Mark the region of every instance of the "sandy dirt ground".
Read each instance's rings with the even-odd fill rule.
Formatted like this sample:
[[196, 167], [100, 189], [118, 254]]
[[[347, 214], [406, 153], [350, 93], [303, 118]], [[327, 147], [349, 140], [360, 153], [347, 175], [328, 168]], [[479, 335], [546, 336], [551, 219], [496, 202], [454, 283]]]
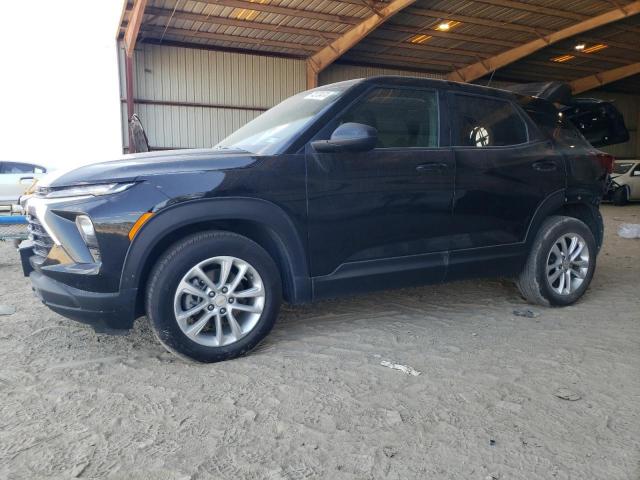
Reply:
[[[640, 240], [619, 239], [615, 229], [622, 222], [640, 223], [640, 205], [624, 207], [605, 206], [606, 240], [591, 289], [580, 303], [564, 309], [534, 308], [537, 318], [515, 316], [514, 309], [527, 308], [509, 281], [473, 281], [379, 293], [300, 307], [286, 307], [272, 334], [253, 353], [241, 359], [213, 365], [189, 364], [164, 352], [142, 318], [128, 337], [96, 336], [91, 329], [58, 316], [36, 302], [10, 245], [0, 243], [0, 304], [16, 306], [16, 314], [0, 317], [0, 478], [243, 479], [580, 479], [640, 479]], [[415, 377], [380, 365], [382, 360], [407, 365], [423, 373]], [[558, 389], [581, 397], [573, 402], [556, 397]]]

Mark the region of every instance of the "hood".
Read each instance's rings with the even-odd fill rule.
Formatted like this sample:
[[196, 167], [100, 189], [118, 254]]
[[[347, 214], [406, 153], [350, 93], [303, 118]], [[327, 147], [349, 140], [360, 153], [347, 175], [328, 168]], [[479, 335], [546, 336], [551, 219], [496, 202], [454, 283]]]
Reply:
[[96, 163], [65, 170], [60, 170], [48, 175], [38, 182], [39, 187], [60, 187], [85, 184], [115, 182], [122, 182], [140, 180], [151, 176], [190, 172], [221, 170], [246, 167], [254, 163], [256, 159], [255, 155], [245, 151], [235, 150], [187, 149], [183, 150], [169, 150], [125, 155], [116, 160]]

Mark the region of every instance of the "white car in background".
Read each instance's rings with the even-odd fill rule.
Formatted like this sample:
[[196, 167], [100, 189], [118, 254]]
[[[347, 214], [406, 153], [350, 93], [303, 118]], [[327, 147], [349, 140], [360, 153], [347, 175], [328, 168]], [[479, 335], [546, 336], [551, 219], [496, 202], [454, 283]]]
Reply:
[[10, 206], [17, 203], [20, 196], [37, 180], [46, 174], [47, 170], [45, 167], [39, 165], [21, 162], [14, 162], [0, 161], [0, 208], [4, 209], [10, 209]]
[[615, 205], [623, 205], [630, 201], [640, 201], [640, 160], [618, 160], [614, 162], [613, 170], [611, 174], [611, 184], [609, 189], [608, 196], [612, 200]]

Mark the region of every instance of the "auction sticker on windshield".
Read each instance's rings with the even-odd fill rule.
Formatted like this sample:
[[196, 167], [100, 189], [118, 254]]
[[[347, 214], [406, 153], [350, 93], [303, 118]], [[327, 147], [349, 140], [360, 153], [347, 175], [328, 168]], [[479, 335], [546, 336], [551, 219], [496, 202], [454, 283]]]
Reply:
[[314, 100], [318, 100], [321, 101], [326, 99], [332, 96], [338, 95], [339, 92], [335, 91], [314, 91], [305, 96], [304, 99]]

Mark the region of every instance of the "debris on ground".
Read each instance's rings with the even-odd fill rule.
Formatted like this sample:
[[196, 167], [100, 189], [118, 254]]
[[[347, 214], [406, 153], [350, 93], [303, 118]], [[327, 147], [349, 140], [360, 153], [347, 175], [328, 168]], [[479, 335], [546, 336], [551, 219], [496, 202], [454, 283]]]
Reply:
[[619, 226], [618, 230], [618, 234], [620, 237], [629, 239], [640, 238], [640, 224], [623, 223]]
[[536, 312], [530, 309], [517, 309], [513, 310], [513, 315], [529, 318], [535, 318], [539, 316], [539, 313]]
[[387, 422], [391, 425], [397, 425], [403, 423], [402, 418], [399, 412], [391, 410], [387, 410], [386, 414], [387, 420]]
[[392, 458], [396, 456], [398, 454], [398, 450], [394, 447], [390, 446], [385, 446], [384, 448], [383, 446], [383, 451], [384, 455], [388, 458]]
[[491, 445], [489, 446], [494, 446], [496, 445], [496, 441], [494, 439], [490, 439], [489, 444]]
[[408, 375], [417, 376], [421, 374], [421, 372], [416, 370], [412, 367], [394, 363], [384, 360], [380, 362], [380, 365], [393, 369], [399, 370]]
[[555, 396], [561, 399], [569, 401], [575, 401], [579, 400], [583, 397], [578, 393], [565, 387], [561, 387], [554, 392]]
[[8, 305], [0, 305], [0, 316], [5, 315], [11, 315], [15, 313], [16, 312], [16, 308], [12, 306]]

